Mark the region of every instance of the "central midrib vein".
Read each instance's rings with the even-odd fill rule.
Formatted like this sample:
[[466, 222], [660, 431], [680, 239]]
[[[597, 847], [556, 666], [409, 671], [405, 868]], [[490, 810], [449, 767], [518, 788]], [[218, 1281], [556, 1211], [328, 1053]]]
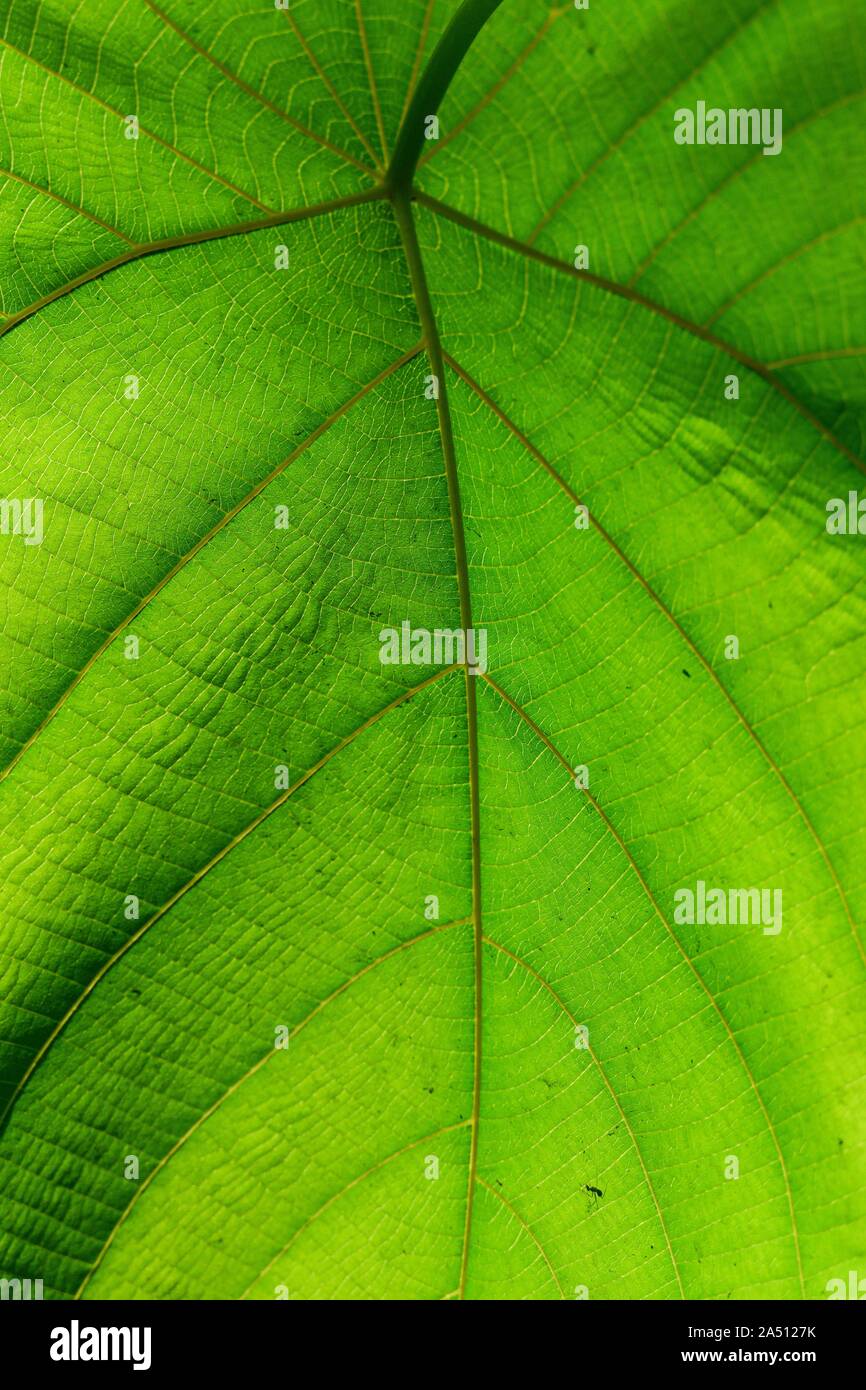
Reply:
[[384, 184], [390, 198], [403, 245], [424, 342], [436, 383], [437, 411], [449, 499], [462, 627], [466, 636], [467, 656], [464, 672], [466, 695], [472, 877], [474, 985], [473, 1090], [469, 1165], [463, 1246], [457, 1297], [465, 1298], [476, 1182], [482, 1063], [483, 977], [483, 937], [481, 907], [480, 804], [476, 683], [468, 664], [469, 634], [473, 627], [470, 585], [459, 481], [447, 389], [445, 362], [412, 210], [412, 184], [425, 139], [425, 122], [438, 108], [470, 45], [503, 0], [463, 0], [443, 33], [420, 78], [403, 116]]
[[[408, 193], [396, 192], [391, 199], [401, 236], [425, 345], [437, 384], [436, 403], [448, 491], [462, 627], [468, 644], [470, 631], [473, 627], [470, 585], [458, 472], [448, 397], [444, 358]], [[483, 943], [481, 907], [480, 812], [477, 701], [475, 679], [466, 663], [464, 667], [467, 713], [474, 952], [474, 1002], [473, 1095], [467, 1201], [458, 1296], [464, 1297], [468, 1265], [477, 1161], [480, 1101], [482, 1029]]]

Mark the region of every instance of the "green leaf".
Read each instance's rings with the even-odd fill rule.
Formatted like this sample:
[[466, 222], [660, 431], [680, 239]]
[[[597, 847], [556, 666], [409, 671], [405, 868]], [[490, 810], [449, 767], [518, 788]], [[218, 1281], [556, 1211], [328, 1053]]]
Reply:
[[[826, 1298], [829, 1281], [866, 1268], [864, 667], [864, 536], [829, 531], [827, 502], [863, 492], [866, 16], [846, 0], [660, 0], [549, 6], [537, 0], [324, 0], [131, 3], [5, 0], [0, 41], [3, 403], [2, 954], [0, 958], [0, 1274], [43, 1282], [47, 1298], [539, 1299]], [[675, 142], [675, 111], [699, 104], [784, 112], [783, 149]], [[476, 673], [454, 643], [386, 665], [384, 632], [483, 630], [488, 647]], [[682, 905], [699, 884], [725, 891], [725, 921], [685, 921]], [[729, 891], [766, 891], [767, 911]]]

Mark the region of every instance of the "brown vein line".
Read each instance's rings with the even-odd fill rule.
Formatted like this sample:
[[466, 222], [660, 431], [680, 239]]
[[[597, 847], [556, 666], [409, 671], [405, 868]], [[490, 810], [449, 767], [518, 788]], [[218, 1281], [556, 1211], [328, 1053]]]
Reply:
[[594, 174], [609, 158], [620, 150], [629, 138], [664, 107], [680, 89], [692, 80], [729, 45], [740, 38], [743, 32], [778, 0], [763, 0], [744, 22], [740, 22], [709, 51], [690, 72], [678, 79], [674, 86], [659, 99], [652, 108], [644, 112], [608, 146], [588, 168], [577, 177], [554, 202], [527, 237], [527, 243], [532, 244], [540, 233], [556, 215], [560, 209]]
[[[792, 251], [768, 267], [752, 280], [743, 286], [720, 306], [704, 322], [703, 327], [708, 328], [751, 292], [786, 266], [825, 242], [843, 232], [866, 221], [866, 217], [859, 216], [823, 232]], [[772, 369], [774, 364], [769, 362], [768, 366]]]
[[[274, 211], [258, 199], [213, 170], [204, 165], [155, 133], [139, 123], [139, 131], [196, 169], [236, 194], [267, 212]], [[103, 109], [120, 120], [124, 120], [124, 113], [113, 107], [96, 95], [50, 67], [34, 56], [19, 49], [4, 38], [0, 37], [0, 43], [26, 61], [31, 63], [53, 78], [60, 81], [83, 96], [91, 100]]]
[[373, 173], [365, 164], [294, 118], [237, 75], [195, 40], [168, 15], [151, 0], [143, 0], [149, 9], [171, 30], [175, 33], [193, 50], [242, 91], [300, 133], [327, 149], [345, 162], [368, 174]]
[[302, 32], [291, 10], [280, 10], [279, 12], [291, 26], [312, 67], [331, 95], [346, 120], [369, 155], [376, 169], [382, 174], [383, 169], [378, 157], [336, 89], [326, 70], [319, 62], [310, 44]]
[[567, 7], [550, 10], [540, 28], [509, 67], [468, 113], [457, 122], [442, 139], [433, 143], [431, 149], [419, 161], [417, 167], [418, 172], [439, 152], [455, 138], [484, 111], [509, 81], [515, 76], [550, 30], [557, 19], [567, 12]]
[[355, 0], [355, 12], [357, 25], [363, 56], [368, 78], [368, 83], [375, 114], [384, 160], [387, 165], [389, 154], [377, 85], [373, 68], [362, 10], [362, 0]]
[[123, 956], [194, 887], [236, 847], [241, 843], [335, 757], [386, 715], [426, 688], [459, 669], [459, 663], [443, 669], [401, 694], [370, 716], [349, 734], [345, 736], [304, 773], [295, 783], [261, 811], [183, 885], [107, 959], [59, 1021], [37, 1052], [16, 1086], [0, 1116], [0, 1131], [27, 1083], [65, 1027], [97, 985]]
[[[410, 203], [407, 197], [397, 194], [392, 200], [403, 243], [412, 287], [432, 369], [439, 383], [437, 412], [448, 491], [462, 625], [466, 633], [473, 627], [469, 575], [453, 430], [449, 408], [444, 358]], [[472, 1132], [460, 1290], [464, 1297], [468, 1265], [477, 1156], [480, 1109], [483, 1002], [482, 992], [483, 973], [478, 726], [475, 678], [466, 665], [464, 669], [466, 691], [474, 919], [475, 1028]]]
[[178, 235], [147, 243], [133, 245], [133, 249], [103, 262], [51, 291], [13, 315], [0, 328], [0, 337], [50, 304], [83, 286], [118, 268], [143, 257], [188, 246], [250, 233], [298, 221], [303, 221], [338, 210], [386, 198], [387, 192], [377, 188], [321, 203], [275, 213], [261, 219]]
[[566, 1296], [552, 1263], [538, 1238], [527, 1222], [509, 1201], [494, 1187], [479, 1175], [477, 1178], [477, 1182], [499, 1200], [502, 1205], [507, 1209], [529, 1236], [538, 1250], [547, 1266], [559, 1292], [560, 1298], [565, 1300]]
[[[706, 207], [726, 189], [762, 159], [763, 155], [760, 151], [732, 170], [717, 186], [710, 189], [697, 205], [675, 224], [655, 246], [633, 272], [627, 283], [632, 287], [644, 274], [666, 247], [677, 238], [680, 232], [700, 215]], [[784, 133], [787, 140], [813, 122], [837, 110], [863, 99], [864, 92], [848, 93], [825, 107], [809, 113]]]
[[417, 84], [421, 63], [432, 19], [432, 15], [436, 0], [428, 0], [423, 19], [415, 56], [398, 124], [398, 129], [402, 127], [404, 120]]
[[95, 214], [47, 188], [11, 170], [4, 168], [0, 168], [0, 175], [7, 177], [37, 192], [43, 196], [55, 201], [74, 213], [79, 214], [108, 232], [132, 246], [138, 245], [134, 240]]
[[[776, 1130], [753, 1073], [732, 1029], [718, 1002], [667, 920], [644, 875], [623, 838], [597, 800], [588, 789], [581, 788], [582, 792], [617, 842], [639, 882], [657, 917], [664, 927], [689, 970], [720, 1020], [741, 1064], [761, 1110], [774, 1146], [781, 1170], [789, 1212], [798, 1273], [802, 1297], [807, 1298], [800, 1249], [800, 1244], [789, 1174]], [[488, 673], [481, 677], [528, 726], [568, 772], [569, 781], [573, 783], [573, 768], [535, 721]]]
[[769, 367], [713, 333], [634, 289], [586, 270], [580, 270], [502, 232], [416, 189], [413, 196], [416, 201], [433, 212], [504, 248], [575, 280], [588, 283], [603, 291], [640, 306], [727, 355], [754, 373], [785, 399], [839, 452], [861, 472], [866, 472], [866, 463], [850, 450], [819, 418], [814, 415]]
[[64, 705], [69, 697], [112, 643], [186, 565], [278, 476], [353, 408], [364, 397], [423, 350], [423, 345], [419, 342], [384, 369], [328, 416], [280, 463], [261, 480], [178, 560], [122, 621], [108, 635], [87, 661], [15, 755], [0, 773], [0, 785]]
[[852, 347], [846, 348], [820, 350], [772, 362], [768, 364], [772, 370], [816, 362], [858, 357], [866, 355], [866, 347]]
[[[618, 1096], [594, 1050], [587, 1044], [586, 1049], [598, 1070], [604, 1085], [614, 1103], [629, 1136], [654, 1206], [664, 1238], [681, 1299], [685, 1299], [685, 1293], [669, 1235], [658, 1198], [634, 1131], [626, 1115]], [[575, 1027], [579, 1027], [578, 1021], [556, 990], [525, 960], [509, 949], [485, 935], [484, 942], [504, 954], [528, 972], [553, 998], [562, 1011]]]
[[[866, 968], [866, 953], [860, 939], [852, 909], [834, 864], [824, 843], [800, 799], [780, 767], [711, 664], [703, 655], [680, 622], [612, 536], [587, 507], [591, 524], [676, 631], [713, 682], [785, 791], [817, 849], [830, 876], [844, 912], [861, 960]], [[532, 442], [493, 400], [450, 355], [444, 354], [446, 361], [542, 467], [575, 505], [584, 505], [577, 494]]]
[[242, 1301], [255, 1285], [287, 1252], [299, 1237], [322, 1215], [351, 1191], [373, 1174], [414, 1149], [444, 1134], [457, 1131], [468, 1126], [472, 1121], [464, 1120], [440, 1128], [409, 1143], [380, 1160], [348, 1183], [338, 1192], [334, 1194], [296, 1230], [288, 1242], [257, 1275], [240, 1296]]
[[[150, 1171], [118, 1218], [74, 1295], [74, 1299], [80, 1299], [86, 1286], [96, 1272], [120, 1229], [125, 1223], [133, 1207], [169, 1161], [206, 1122], [218, 1110], [251, 1078], [279, 1053], [272, 1045], [266, 1053], [222, 1094], [212, 1105], [208, 1107], [170, 1148]], [[329, 1005], [363, 977], [394, 956], [414, 945], [437, 934], [471, 922], [471, 917], [439, 925], [397, 945], [360, 969], [319, 1002], [313, 1008], [289, 1033], [289, 1041], [297, 1037], [310, 1022]]]

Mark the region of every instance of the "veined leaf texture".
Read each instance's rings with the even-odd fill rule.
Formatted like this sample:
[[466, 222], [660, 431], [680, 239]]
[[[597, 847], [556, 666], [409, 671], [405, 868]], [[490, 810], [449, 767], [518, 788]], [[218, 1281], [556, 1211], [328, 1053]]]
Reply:
[[817, 1299], [866, 1263], [864, 620], [866, 361], [866, 9], [854, 0], [463, 0], [4, 0], [0, 7], [0, 301], [2, 660], [0, 687], [0, 1276], [43, 1281], [45, 1298], [380, 1300]]

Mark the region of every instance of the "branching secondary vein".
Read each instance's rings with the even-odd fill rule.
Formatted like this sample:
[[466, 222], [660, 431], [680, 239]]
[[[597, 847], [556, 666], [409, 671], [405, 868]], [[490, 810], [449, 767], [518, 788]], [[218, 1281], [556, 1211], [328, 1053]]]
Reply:
[[[615, 554], [685, 643], [719, 691], [789, 798], [813, 841], [827, 869], [847, 920], [860, 959], [866, 969], [866, 951], [861, 940], [852, 908], [829, 852], [799, 796], [715, 669], [699, 649], [682, 624], [638, 568], [591, 510], [587, 509], [588, 519], [596, 532]], [[446, 353], [444, 357], [446, 362], [526, 449], [574, 504], [583, 505], [579, 496], [548, 460], [490, 396], [455, 359]]]
[[[666, 930], [679, 954], [720, 1020], [747, 1077], [769, 1131], [781, 1170], [789, 1213], [797, 1270], [802, 1298], [807, 1296], [801, 1255], [799, 1234], [789, 1173], [777, 1132], [752, 1070], [724, 1012], [666, 917], [644, 874], [623, 837], [599, 802], [587, 788], [582, 788], [582, 793], [602, 820], [620, 847], [648, 899], [655, 914]], [[524, 708], [500, 685], [487, 674], [481, 677], [527, 725], [562, 765], [571, 780], [573, 773], [571, 764]]]
[[122, 632], [216, 535], [222, 531], [284, 471], [360, 401], [389, 377], [424, 349], [419, 342], [381, 371], [327, 417], [283, 460], [264, 477], [178, 560], [105, 638], [88, 659], [7, 765], [0, 772], [0, 785], [5, 780], [65, 704], [74, 690]]
[[15, 1087], [0, 1117], [0, 1133], [24, 1088], [59, 1036], [87, 998], [118, 961], [192, 889], [234, 849], [251, 835], [255, 830], [337, 755], [386, 715], [429, 686], [452, 673], [458, 667], [449, 666], [406, 691], [372, 714], [324, 755], [276, 799], [264, 808], [185, 883], [110, 956], [63, 1015], [37, 1052]]

